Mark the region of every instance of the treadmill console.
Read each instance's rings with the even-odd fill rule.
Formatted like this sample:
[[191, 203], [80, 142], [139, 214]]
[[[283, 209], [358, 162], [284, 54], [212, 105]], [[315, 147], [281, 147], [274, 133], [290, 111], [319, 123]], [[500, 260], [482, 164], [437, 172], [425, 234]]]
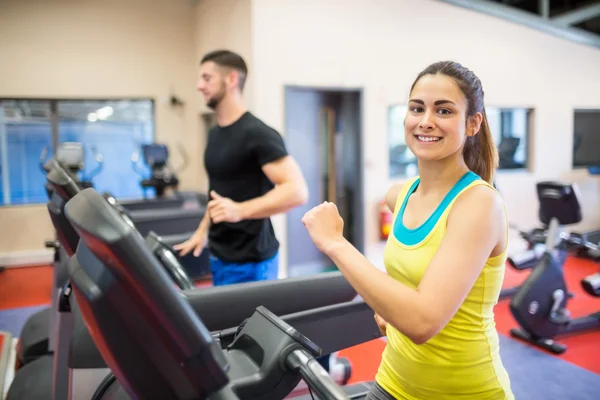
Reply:
[[172, 248], [164, 243], [161, 237], [157, 235], [154, 231], [150, 231], [146, 238], [146, 242], [150, 249], [160, 262], [169, 275], [181, 290], [190, 290], [195, 288], [193, 283], [181, 265]]
[[285, 322], [284, 320], [277, 316], [266, 308], [261, 306], [256, 309], [256, 312], [260, 314], [270, 322], [301, 345], [306, 349], [310, 351], [314, 356], [320, 356], [322, 352], [321, 348], [297, 330]]

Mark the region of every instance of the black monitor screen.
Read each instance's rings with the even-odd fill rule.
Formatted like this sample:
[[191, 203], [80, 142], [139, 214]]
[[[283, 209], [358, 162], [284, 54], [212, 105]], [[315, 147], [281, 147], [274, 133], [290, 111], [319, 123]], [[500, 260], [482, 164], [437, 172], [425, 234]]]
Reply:
[[600, 110], [576, 110], [574, 116], [574, 134], [573, 167], [581, 167], [600, 166]]
[[157, 144], [151, 144], [149, 145], [145, 145], [143, 148], [144, 157], [146, 161], [150, 166], [159, 164], [160, 165], [165, 164], [168, 159], [168, 149], [165, 145]]

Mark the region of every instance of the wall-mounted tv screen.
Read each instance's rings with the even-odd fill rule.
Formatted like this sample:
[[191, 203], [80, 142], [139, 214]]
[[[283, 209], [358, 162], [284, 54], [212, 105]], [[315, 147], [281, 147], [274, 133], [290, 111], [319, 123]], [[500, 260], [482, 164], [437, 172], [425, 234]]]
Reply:
[[583, 167], [600, 166], [600, 110], [576, 110], [574, 114], [574, 134], [573, 167]]

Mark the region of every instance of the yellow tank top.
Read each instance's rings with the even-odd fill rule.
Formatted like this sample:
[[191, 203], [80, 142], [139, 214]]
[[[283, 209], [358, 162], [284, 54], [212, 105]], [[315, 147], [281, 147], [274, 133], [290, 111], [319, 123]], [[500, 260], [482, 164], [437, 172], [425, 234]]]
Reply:
[[[502, 254], [488, 258], [474, 286], [453, 318], [438, 334], [424, 344], [417, 345], [389, 324], [387, 328], [387, 343], [376, 378], [380, 386], [397, 399], [407, 400], [442, 399], [514, 400], [508, 375], [500, 359], [498, 335], [495, 326], [493, 309], [498, 299], [503, 280], [507, 249]], [[409, 197], [419, 184], [419, 177], [414, 178], [404, 185], [396, 201], [392, 231], [386, 244], [384, 255], [384, 263], [388, 274], [409, 287], [416, 288], [435, 254], [445, 234], [448, 215], [455, 201], [463, 192], [476, 185], [490, 185], [471, 171], [460, 179], [425, 223], [416, 229], [406, 229], [402, 223], [404, 211]]]

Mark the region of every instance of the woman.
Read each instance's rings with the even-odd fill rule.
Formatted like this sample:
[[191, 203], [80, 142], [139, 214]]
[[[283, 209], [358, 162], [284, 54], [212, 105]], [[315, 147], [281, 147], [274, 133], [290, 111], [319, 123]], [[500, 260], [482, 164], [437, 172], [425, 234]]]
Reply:
[[502, 198], [492, 185], [497, 164], [497, 155], [484, 110], [484, 95], [480, 80], [469, 70], [456, 62], [440, 62], [429, 66], [419, 74], [411, 89], [405, 124], [406, 143], [418, 159], [419, 176], [401, 185], [393, 185], [386, 195], [387, 204], [394, 213], [393, 228], [385, 248], [384, 258], [387, 274], [377, 269], [342, 237], [343, 222], [334, 204], [325, 202], [306, 213], [303, 222], [316, 246], [334, 261], [349, 282], [372, 309], [381, 331], [388, 339], [374, 385], [367, 399], [491, 399], [498, 400], [513, 399], [509, 378], [500, 360], [498, 335], [495, 328], [493, 308], [499, 298], [507, 255], [508, 223]]

